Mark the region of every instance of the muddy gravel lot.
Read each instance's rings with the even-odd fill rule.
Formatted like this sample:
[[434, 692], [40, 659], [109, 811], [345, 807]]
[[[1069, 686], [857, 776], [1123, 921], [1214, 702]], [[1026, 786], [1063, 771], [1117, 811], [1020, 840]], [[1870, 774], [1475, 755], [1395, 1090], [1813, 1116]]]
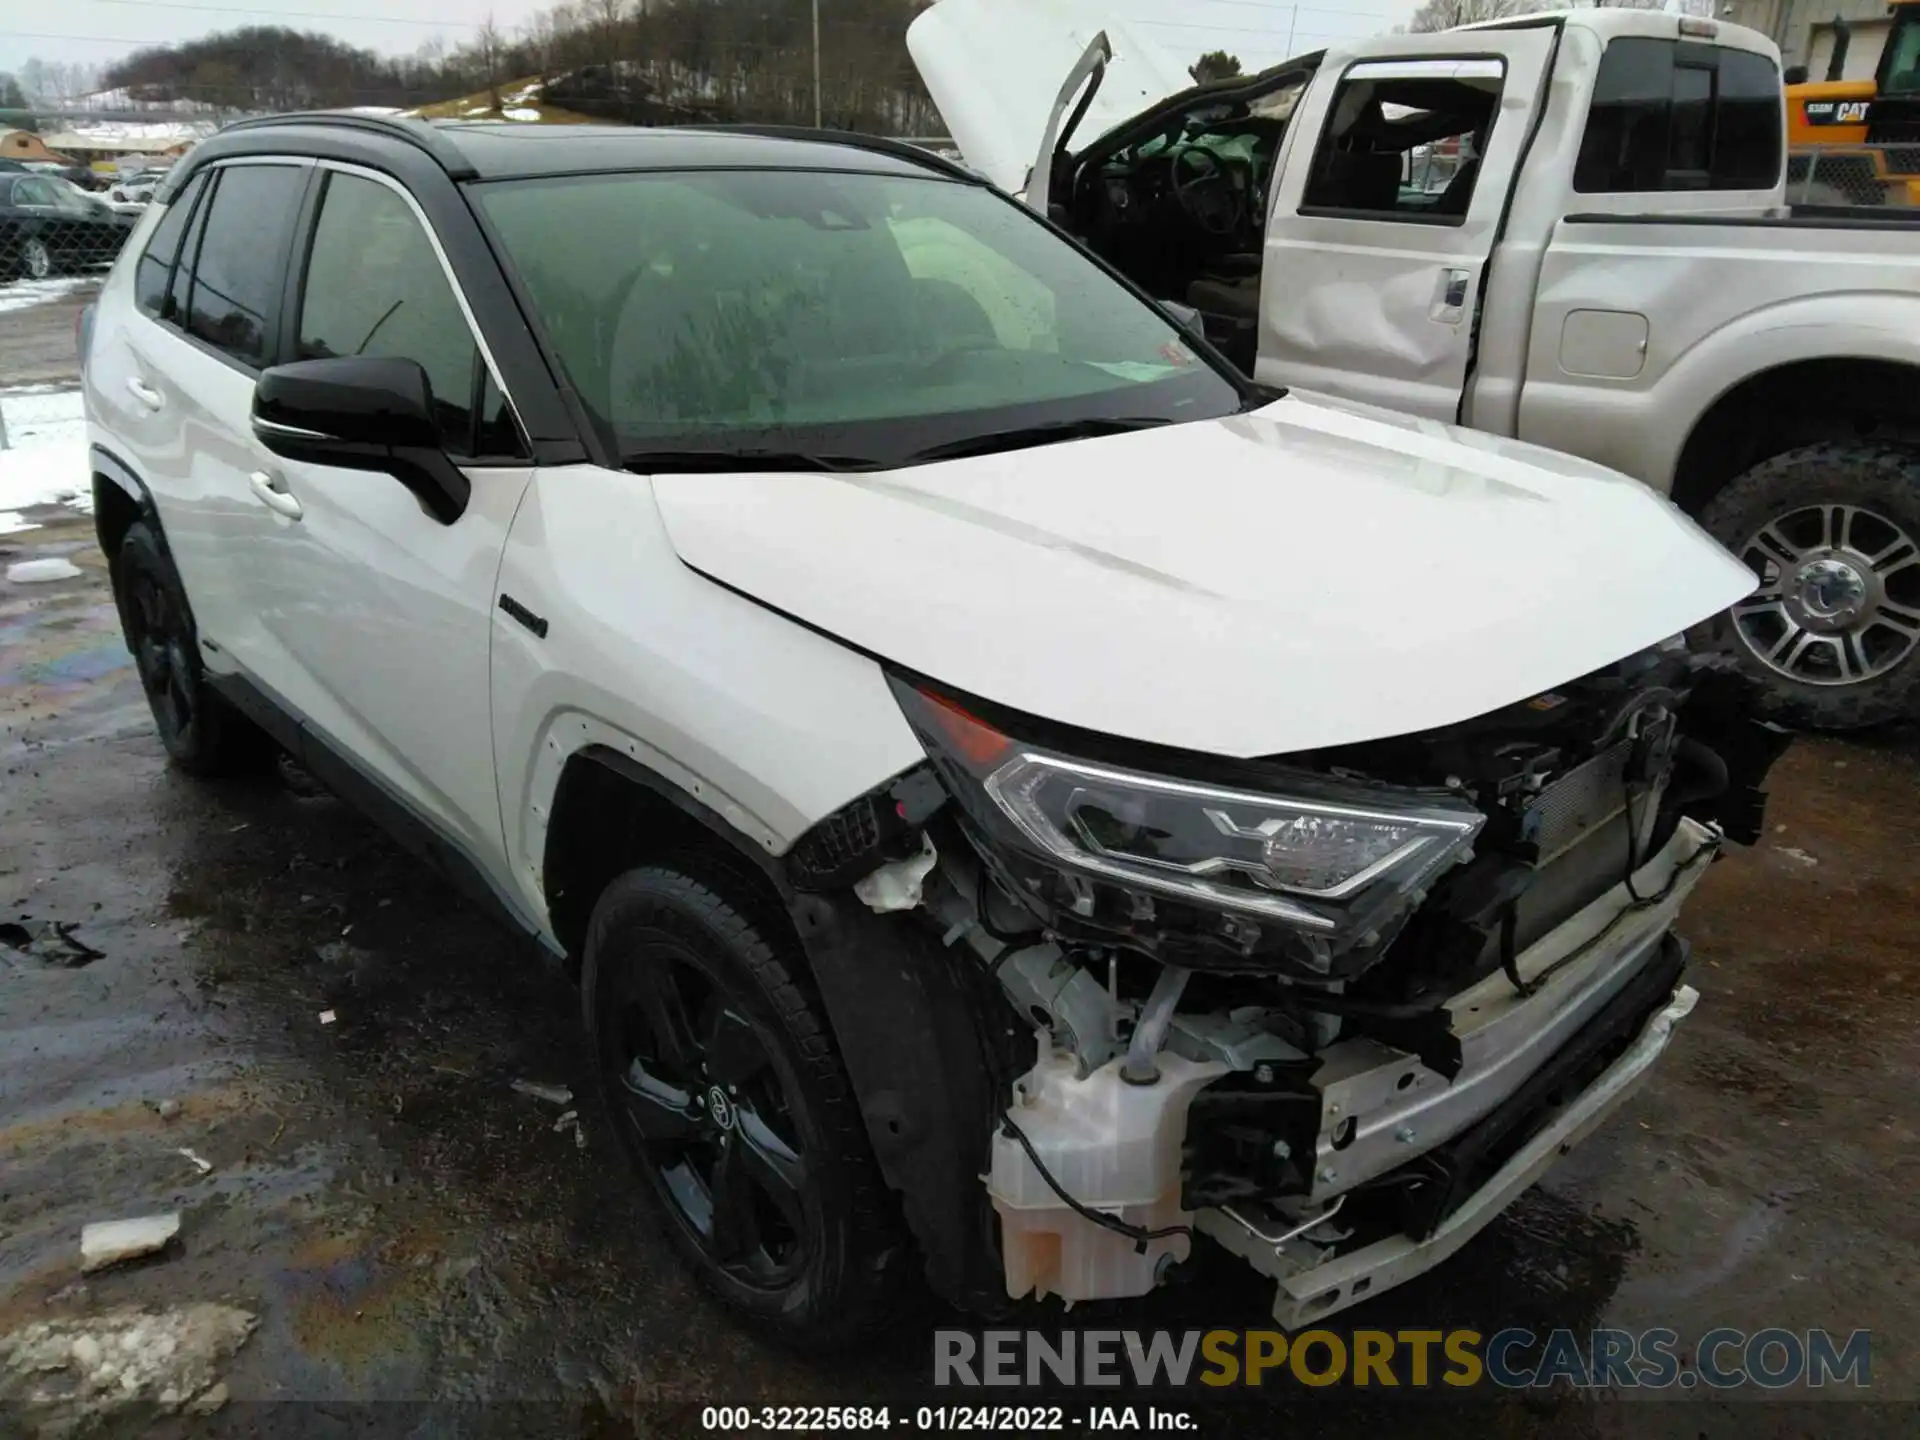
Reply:
[[[37, 528], [0, 537], [0, 562], [65, 557], [80, 574], [43, 584], [0, 583], [0, 925], [0, 1127], [0, 1434], [564, 1435], [699, 1434], [705, 1404], [932, 1404], [932, 1331], [960, 1323], [929, 1300], [875, 1348], [835, 1362], [805, 1361], [767, 1347], [693, 1285], [621, 1164], [601, 1113], [515, 1091], [516, 1079], [590, 1093], [574, 991], [346, 807], [289, 770], [269, 782], [207, 785], [172, 772], [153, 736], [85, 517], [40, 509]], [[1205, 1435], [1375, 1435], [1385, 1423], [1443, 1436], [1913, 1434], [1920, 1412], [1920, 1351], [1913, 1326], [1920, 1248], [1916, 1017], [1920, 1019], [1920, 742], [1800, 740], [1777, 770], [1767, 842], [1715, 866], [1687, 915], [1702, 1001], [1647, 1088], [1544, 1183], [1438, 1272], [1337, 1318], [1339, 1329], [1668, 1326], [1686, 1341], [1715, 1327], [1872, 1330], [1871, 1389], [1714, 1392], [1386, 1395], [1342, 1388], [1160, 1397]], [[1201, 1263], [1197, 1280], [1136, 1307], [1046, 1314], [1040, 1323], [1186, 1329], [1269, 1325], [1265, 1286], [1228, 1263]], [[62, 1354], [110, 1358], [136, 1323], [128, 1354], [159, 1345], [194, 1365], [171, 1414], [119, 1407], [112, 1380], [87, 1390]], [[87, 1223], [177, 1210], [182, 1228], [166, 1252], [144, 1263], [82, 1275], [80, 1234]]]

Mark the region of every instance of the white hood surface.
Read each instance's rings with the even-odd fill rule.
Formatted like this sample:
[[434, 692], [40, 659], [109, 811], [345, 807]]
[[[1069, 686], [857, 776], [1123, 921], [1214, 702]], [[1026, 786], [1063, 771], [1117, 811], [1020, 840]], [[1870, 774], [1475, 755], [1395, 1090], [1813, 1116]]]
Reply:
[[1533, 446], [1298, 392], [1249, 415], [875, 473], [663, 474], [652, 482], [676, 551], [697, 571], [865, 650], [956, 688], [1033, 715], [1135, 740], [1234, 757], [1274, 755], [1428, 730], [1486, 714], [1624, 658], [1715, 614], [1755, 589], [1756, 578], [1661, 496], [1620, 474]]
[[1106, 31], [1113, 55], [1095, 98], [1068, 143], [1076, 151], [1108, 130], [1195, 83], [1184, 66], [1138, 29], [1096, 7], [1069, 0], [939, 0], [915, 19], [906, 34], [909, 51], [965, 162], [1009, 194], [1023, 191], [1042, 144], [1046, 125], [1061, 85], [1097, 34]]

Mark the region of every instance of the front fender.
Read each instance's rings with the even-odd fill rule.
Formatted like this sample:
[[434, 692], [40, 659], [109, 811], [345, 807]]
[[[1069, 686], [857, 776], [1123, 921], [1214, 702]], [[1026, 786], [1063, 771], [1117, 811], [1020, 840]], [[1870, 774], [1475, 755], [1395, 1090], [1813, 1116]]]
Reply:
[[517, 889], [540, 914], [548, 909], [542, 874], [555, 795], [569, 759], [594, 747], [627, 758], [719, 817], [742, 850], [778, 856], [819, 820], [925, 758], [876, 661], [698, 575], [683, 563], [666, 534], [648, 478], [586, 466], [538, 467], [512, 524], [496, 585], [501, 597], [540, 622], [535, 628], [496, 607], [491, 648], [494, 741], [506, 859]]

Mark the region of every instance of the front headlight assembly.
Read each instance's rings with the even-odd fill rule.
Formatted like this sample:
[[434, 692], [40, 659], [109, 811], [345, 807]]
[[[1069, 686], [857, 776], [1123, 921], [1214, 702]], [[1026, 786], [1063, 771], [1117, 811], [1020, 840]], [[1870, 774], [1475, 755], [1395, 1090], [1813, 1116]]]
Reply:
[[1283, 775], [1273, 790], [1208, 783], [1077, 758], [1015, 739], [944, 696], [895, 680], [901, 704], [1005, 885], [1064, 925], [1116, 932], [1172, 960], [1202, 968], [1247, 968], [1277, 961], [1322, 977], [1360, 970], [1391, 940], [1424, 891], [1441, 873], [1468, 858], [1484, 817], [1467, 802], [1445, 794], [1349, 784], [1312, 775]]

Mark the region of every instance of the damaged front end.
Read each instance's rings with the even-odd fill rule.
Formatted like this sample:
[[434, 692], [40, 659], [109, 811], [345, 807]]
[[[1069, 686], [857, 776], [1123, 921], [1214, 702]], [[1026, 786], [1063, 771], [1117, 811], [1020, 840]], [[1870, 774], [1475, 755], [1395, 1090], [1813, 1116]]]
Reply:
[[[1625, 1097], [1692, 1003], [1674, 917], [1723, 841], [1757, 838], [1764, 778], [1786, 736], [1749, 718], [1743, 680], [1673, 642], [1504, 710], [1438, 731], [1261, 762], [1162, 752], [1048, 724], [898, 677], [894, 688], [930, 762], [816, 827], [787, 857], [803, 932], [834, 1010], [862, 1033], [840, 1037], [879, 1155], [942, 1291], [978, 1309], [1001, 1293], [1081, 1300], [1145, 1294], [1186, 1257], [1198, 1230], [1277, 1280], [1276, 1317], [1289, 1324], [1338, 1309], [1443, 1260]], [[876, 952], [914, 949], [903, 970]]]

